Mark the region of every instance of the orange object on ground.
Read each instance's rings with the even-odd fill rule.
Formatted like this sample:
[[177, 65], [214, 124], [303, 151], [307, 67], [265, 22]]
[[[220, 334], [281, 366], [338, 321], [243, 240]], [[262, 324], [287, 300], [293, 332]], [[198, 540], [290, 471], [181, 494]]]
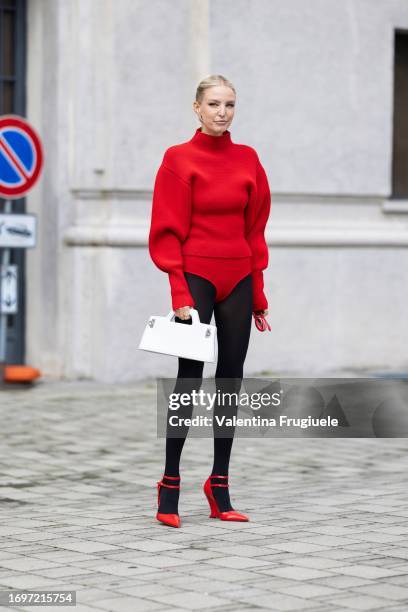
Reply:
[[37, 369], [30, 366], [22, 365], [6, 365], [4, 369], [4, 382], [31, 382], [37, 378], [41, 376], [41, 372]]

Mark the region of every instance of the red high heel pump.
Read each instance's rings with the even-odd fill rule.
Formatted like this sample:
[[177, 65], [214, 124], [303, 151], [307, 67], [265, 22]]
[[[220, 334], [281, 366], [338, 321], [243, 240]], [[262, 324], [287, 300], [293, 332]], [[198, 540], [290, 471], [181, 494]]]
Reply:
[[[181, 523], [179, 514], [173, 513], [163, 513], [157, 512], [156, 517], [157, 520], [167, 525], [174, 527], [180, 527]], [[157, 482], [158, 494], [158, 499], [157, 503], [159, 508], [160, 502], [160, 497], [161, 487], [173, 488], [180, 489], [180, 484], [176, 485], [170, 485], [163, 482], [164, 477], [169, 480], [180, 480], [180, 477], [172, 477], [163, 475], [162, 480]]]
[[226, 484], [211, 484], [211, 479], [215, 478], [219, 478], [228, 479], [228, 476], [210, 475], [204, 484], [203, 489], [209, 503], [211, 511], [209, 518], [218, 518], [225, 521], [249, 521], [249, 517], [244, 514], [240, 513], [235, 510], [226, 511], [222, 512], [219, 510], [218, 505], [214, 496], [211, 489], [212, 486], [225, 487], [229, 487], [228, 481]]

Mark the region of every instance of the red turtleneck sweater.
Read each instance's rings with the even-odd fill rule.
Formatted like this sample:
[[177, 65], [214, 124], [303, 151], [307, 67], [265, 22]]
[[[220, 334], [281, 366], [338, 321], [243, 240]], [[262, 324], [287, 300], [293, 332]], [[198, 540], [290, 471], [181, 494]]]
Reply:
[[220, 136], [205, 135], [199, 127], [191, 140], [171, 147], [166, 150], [155, 180], [149, 238], [149, 251], [152, 259], [159, 269], [169, 274], [173, 309], [195, 305], [183, 272], [183, 254], [225, 258], [235, 258], [251, 256], [253, 284], [253, 310], [265, 310], [269, 306], [264, 294], [263, 270], [268, 266], [268, 249], [265, 241], [264, 232], [270, 211], [271, 199], [267, 176], [255, 150], [250, 146], [233, 143], [228, 129]]

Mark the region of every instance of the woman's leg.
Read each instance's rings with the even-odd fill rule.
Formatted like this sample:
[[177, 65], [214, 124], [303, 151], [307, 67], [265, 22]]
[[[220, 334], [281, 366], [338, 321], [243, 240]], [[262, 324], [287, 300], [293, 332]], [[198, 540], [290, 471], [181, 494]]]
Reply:
[[[199, 312], [200, 321], [204, 323], [210, 323], [214, 306], [216, 289], [210, 281], [195, 274], [185, 272], [190, 291], [195, 301], [195, 309]], [[175, 413], [168, 408], [167, 419], [166, 452], [166, 460], [164, 474], [178, 478], [181, 454], [190, 427], [186, 426], [177, 428], [177, 432], [173, 432], [169, 422], [169, 417]], [[185, 358], [179, 358], [177, 380], [173, 393], [190, 393], [194, 390], [199, 391], [202, 384], [204, 362]], [[161, 488], [159, 511], [165, 513], [178, 513], [178, 507], [179, 489]], [[183, 418], [191, 418], [193, 411], [193, 404], [178, 408], [177, 415]], [[191, 319], [183, 320], [176, 318], [177, 322], [184, 324], [191, 324]], [[163, 480], [168, 484], [175, 484], [170, 481]]]
[[[220, 392], [231, 393], [239, 393], [243, 376], [243, 368], [248, 348], [252, 321], [252, 278], [250, 274], [241, 280], [224, 300], [215, 304], [214, 309], [215, 320], [217, 327], [218, 349], [218, 361], [215, 376], [216, 387]], [[214, 407], [213, 423], [214, 437], [214, 460], [211, 474], [228, 475], [229, 465], [235, 427], [218, 425], [215, 417], [225, 415], [227, 419], [236, 416], [238, 408], [237, 403], [222, 402]], [[224, 487], [212, 487], [213, 494], [218, 504], [220, 511], [232, 510], [228, 489]], [[224, 484], [226, 480], [218, 479], [213, 479], [212, 484]]]

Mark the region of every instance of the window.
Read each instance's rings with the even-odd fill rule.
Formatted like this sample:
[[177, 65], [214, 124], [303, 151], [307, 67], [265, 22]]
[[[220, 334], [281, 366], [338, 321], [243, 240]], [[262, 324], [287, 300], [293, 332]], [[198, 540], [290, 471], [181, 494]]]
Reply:
[[394, 102], [393, 125], [393, 154], [392, 177], [392, 197], [400, 199], [408, 199], [408, 31], [397, 31], [395, 32], [394, 47]]

